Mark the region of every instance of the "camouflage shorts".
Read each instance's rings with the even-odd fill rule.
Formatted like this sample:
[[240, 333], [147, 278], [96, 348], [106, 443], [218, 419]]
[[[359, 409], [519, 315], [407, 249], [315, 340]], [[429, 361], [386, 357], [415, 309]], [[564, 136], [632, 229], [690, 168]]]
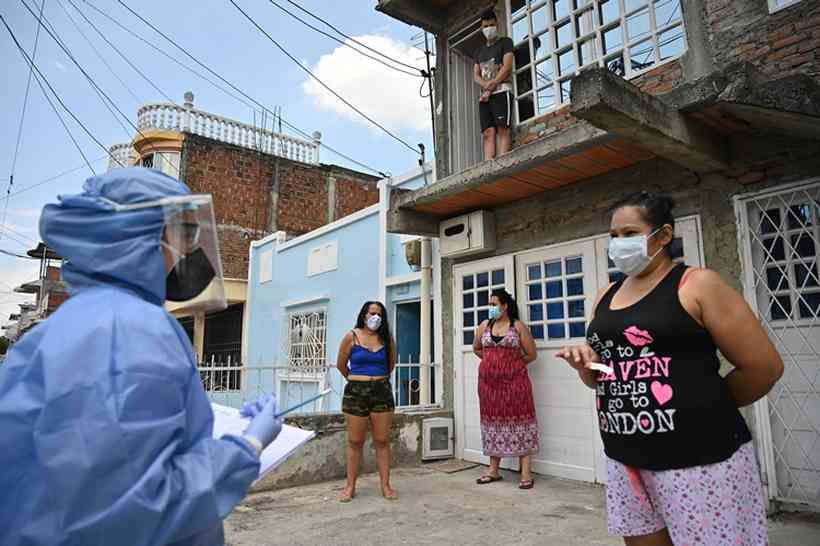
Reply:
[[395, 404], [392, 389], [388, 379], [372, 381], [348, 381], [344, 390], [342, 405], [342, 412], [353, 416], [366, 417], [373, 413], [391, 412], [395, 409]]

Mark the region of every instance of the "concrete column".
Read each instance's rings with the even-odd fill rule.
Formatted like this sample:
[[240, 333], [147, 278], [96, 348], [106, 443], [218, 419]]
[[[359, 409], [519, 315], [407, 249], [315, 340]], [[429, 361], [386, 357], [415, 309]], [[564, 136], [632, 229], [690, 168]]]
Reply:
[[194, 313], [194, 329], [193, 344], [194, 350], [198, 357], [198, 363], [204, 360], [204, 345], [205, 323], [205, 314], [201, 312]]
[[327, 203], [327, 224], [336, 220], [336, 179], [332, 175], [328, 174], [327, 179], [327, 194], [328, 198]]
[[430, 404], [430, 392], [431, 334], [431, 301], [432, 269], [431, 240], [424, 237], [421, 241], [421, 257], [420, 318], [420, 405]]

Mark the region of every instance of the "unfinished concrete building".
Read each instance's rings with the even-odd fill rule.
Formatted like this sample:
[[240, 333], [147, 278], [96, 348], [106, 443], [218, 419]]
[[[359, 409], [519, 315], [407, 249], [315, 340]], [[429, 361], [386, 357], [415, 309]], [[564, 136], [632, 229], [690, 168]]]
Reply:
[[[595, 294], [618, 275], [607, 256], [609, 206], [626, 193], [641, 190], [669, 193], [678, 203], [676, 259], [716, 270], [745, 295], [783, 356], [787, 371], [768, 397], [743, 411], [752, 429], [770, 502], [820, 508], [820, 277], [817, 266], [820, 238], [820, 3], [808, 0], [503, 0], [495, 1], [381, 0], [376, 9], [436, 35], [437, 55], [435, 92], [437, 183], [392, 195], [387, 225], [390, 232], [441, 237], [446, 405], [455, 413], [456, 454], [468, 460], [483, 461], [476, 390], [477, 362], [471, 347], [474, 327], [487, 317], [489, 289], [503, 286], [515, 296], [538, 345], [538, 360], [530, 366], [543, 444], [533, 463], [536, 472], [587, 481], [605, 481], [604, 457], [599, 437], [594, 395], [554, 353], [565, 345], [583, 341]], [[513, 38], [516, 62], [513, 73], [514, 143], [512, 151], [494, 160], [482, 161], [473, 53], [482, 42], [479, 14], [490, 6], [498, 13], [500, 34]]]

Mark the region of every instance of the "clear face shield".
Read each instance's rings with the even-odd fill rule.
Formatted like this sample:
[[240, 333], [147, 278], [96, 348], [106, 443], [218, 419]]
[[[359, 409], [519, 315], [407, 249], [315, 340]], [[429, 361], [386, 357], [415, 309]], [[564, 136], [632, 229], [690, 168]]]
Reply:
[[166, 265], [166, 300], [191, 310], [202, 311], [224, 310], [227, 306], [212, 197], [204, 194], [196, 194], [166, 198], [155, 201], [130, 205], [115, 205], [117, 210], [123, 211], [155, 207], [161, 208], [164, 216], [164, 225], [160, 241]]

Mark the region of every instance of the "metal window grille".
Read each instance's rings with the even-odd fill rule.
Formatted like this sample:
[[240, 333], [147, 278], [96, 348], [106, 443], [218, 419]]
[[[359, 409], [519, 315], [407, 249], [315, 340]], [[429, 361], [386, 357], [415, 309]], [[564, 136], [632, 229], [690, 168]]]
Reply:
[[752, 298], [764, 327], [775, 344], [785, 364], [784, 375], [768, 394], [762, 419], [766, 428], [762, 433], [765, 457], [771, 491], [778, 500], [820, 506], [820, 368], [820, 275], [817, 270], [820, 253], [820, 183], [814, 183], [744, 199], [739, 208], [741, 235], [744, 241], [746, 287], [748, 296]]
[[515, 50], [514, 86], [516, 97], [516, 109], [519, 122], [548, 112], [568, 103], [570, 99], [571, 79], [585, 67], [600, 66], [629, 79], [660, 64], [681, 56], [687, 48], [680, 0], [507, 0], [508, 19]]
[[322, 311], [315, 311], [311, 312], [295, 312], [287, 314], [286, 327], [283, 337], [284, 344], [283, 351], [289, 370], [307, 375], [319, 375], [325, 372], [326, 366], [326, 313]]

